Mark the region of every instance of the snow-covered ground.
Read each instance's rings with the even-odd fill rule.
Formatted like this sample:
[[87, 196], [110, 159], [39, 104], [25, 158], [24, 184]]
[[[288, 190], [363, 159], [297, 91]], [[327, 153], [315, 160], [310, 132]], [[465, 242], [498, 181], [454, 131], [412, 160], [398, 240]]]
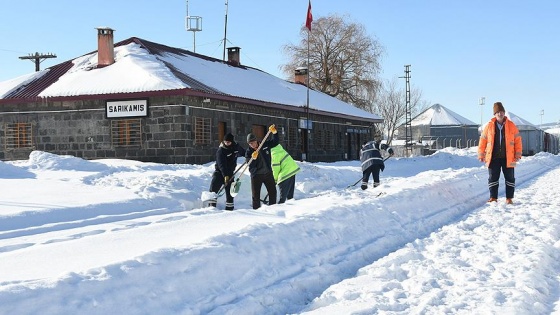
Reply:
[[121, 160], [87, 160], [35, 151], [28, 160], [0, 163], [0, 314], [449, 314], [559, 314], [560, 234], [560, 157], [545, 153], [523, 158], [516, 169], [517, 187], [513, 205], [505, 205], [502, 178], [499, 204], [487, 205], [487, 171], [477, 159], [475, 149], [461, 150], [447, 148], [429, 157], [389, 158], [378, 188], [363, 191], [356, 187], [346, 188], [361, 177], [359, 161], [328, 163], [299, 163], [303, 171], [296, 176], [296, 198], [284, 204], [251, 209], [249, 179], [246, 173], [233, 212], [224, 212], [224, 196], [219, 200], [218, 209], [201, 207], [201, 197], [209, 185], [213, 165], [167, 165]]

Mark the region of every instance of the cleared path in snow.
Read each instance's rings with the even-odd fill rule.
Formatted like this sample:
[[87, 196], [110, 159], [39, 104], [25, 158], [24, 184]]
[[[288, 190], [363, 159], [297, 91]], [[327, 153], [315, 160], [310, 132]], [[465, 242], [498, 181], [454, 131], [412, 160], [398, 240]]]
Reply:
[[542, 176], [523, 185], [516, 193], [515, 204], [506, 206], [503, 200], [498, 204], [486, 205], [469, 214], [465, 220], [446, 226], [424, 239], [417, 240], [360, 270], [357, 275], [327, 289], [303, 314], [343, 314], [353, 313], [373, 314], [386, 312], [392, 314], [478, 314], [482, 313], [501, 314], [549, 314], [555, 309], [560, 310], [557, 299], [559, 290], [558, 278], [551, 276], [560, 274], [560, 184], [560, 169], [555, 169]]

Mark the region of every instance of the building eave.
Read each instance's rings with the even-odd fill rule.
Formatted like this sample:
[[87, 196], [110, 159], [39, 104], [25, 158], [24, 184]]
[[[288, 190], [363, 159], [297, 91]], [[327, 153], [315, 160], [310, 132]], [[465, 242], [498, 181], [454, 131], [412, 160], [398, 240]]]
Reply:
[[[263, 101], [222, 94], [216, 94], [195, 90], [188, 88], [183, 89], [165, 90], [155, 91], [129, 92], [106, 94], [79, 95], [71, 96], [37, 97], [0, 99], [0, 106], [6, 104], [30, 103], [37, 102], [63, 102], [93, 100], [122, 99], [154, 97], [179, 96], [189, 96], [205, 98], [210, 98], [215, 100], [241, 103], [251, 105], [262, 106], [270, 108], [295, 112], [306, 113], [306, 107], [289, 105]], [[340, 113], [334, 113], [310, 108], [308, 113], [313, 114], [320, 115], [370, 123], [382, 123], [384, 119], [379, 119], [359, 117]]]

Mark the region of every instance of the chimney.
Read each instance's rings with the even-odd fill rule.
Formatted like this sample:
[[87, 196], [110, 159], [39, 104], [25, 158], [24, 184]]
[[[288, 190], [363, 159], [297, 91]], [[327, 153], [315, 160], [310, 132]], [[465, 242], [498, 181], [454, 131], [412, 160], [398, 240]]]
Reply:
[[302, 84], [307, 86], [308, 76], [308, 68], [306, 67], [299, 67], [295, 69], [294, 82], [298, 84]]
[[113, 34], [114, 30], [108, 27], [101, 27], [97, 28], [98, 32], [98, 68], [104, 67], [112, 64], [115, 62], [114, 57], [114, 49]]
[[240, 65], [240, 47], [229, 47], [227, 48], [228, 52], [228, 63], [232, 64], [237, 66]]

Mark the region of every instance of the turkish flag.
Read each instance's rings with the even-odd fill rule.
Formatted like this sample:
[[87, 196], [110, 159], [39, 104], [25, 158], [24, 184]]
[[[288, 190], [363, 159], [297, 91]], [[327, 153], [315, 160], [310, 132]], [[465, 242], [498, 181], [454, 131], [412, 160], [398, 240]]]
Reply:
[[310, 0], [309, 1], [308, 10], [307, 12], [306, 25], [305, 25], [308, 30], [311, 31], [311, 26], [313, 19], [311, 8], [311, 4]]

